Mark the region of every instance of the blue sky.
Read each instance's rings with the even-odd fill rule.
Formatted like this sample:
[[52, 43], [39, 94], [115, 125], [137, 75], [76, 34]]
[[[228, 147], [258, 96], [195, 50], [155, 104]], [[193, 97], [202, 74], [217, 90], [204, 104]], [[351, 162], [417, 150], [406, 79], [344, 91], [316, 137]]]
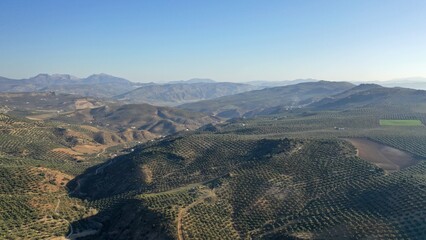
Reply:
[[127, 78], [134, 81], [162, 81], [203, 77], [223, 81], [282, 80], [301, 78], [312, 78], [332, 80], [384, 80], [403, 77], [426, 76], [426, 1], [422, 0], [273, 0], [264, 1], [238, 0], [193, 1], [179, 0], [171, 1], [53, 0], [0, 0], [0, 76], [15, 78], [24, 78], [40, 73], [67, 73], [81, 77], [96, 73], [106, 73]]

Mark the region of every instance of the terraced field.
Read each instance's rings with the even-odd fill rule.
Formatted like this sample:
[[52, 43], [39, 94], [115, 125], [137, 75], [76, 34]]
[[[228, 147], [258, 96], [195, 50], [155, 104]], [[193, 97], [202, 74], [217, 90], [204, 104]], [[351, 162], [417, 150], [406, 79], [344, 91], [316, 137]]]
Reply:
[[[92, 137], [93, 132], [88, 130], [80, 131], [84, 128], [61, 123], [51, 123], [39, 121], [32, 121], [0, 114], [0, 226], [0, 239], [46, 239], [55, 237], [73, 236], [72, 231], [77, 231], [78, 225], [72, 228], [71, 223], [77, 220], [96, 214], [96, 210], [88, 206], [83, 200], [69, 197], [67, 185], [69, 181], [89, 167], [97, 164], [105, 160], [105, 155], [86, 154], [76, 151], [75, 147], [84, 141], [85, 145], [97, 145]], [[64, 134], [70, 131], [74, 134]]]

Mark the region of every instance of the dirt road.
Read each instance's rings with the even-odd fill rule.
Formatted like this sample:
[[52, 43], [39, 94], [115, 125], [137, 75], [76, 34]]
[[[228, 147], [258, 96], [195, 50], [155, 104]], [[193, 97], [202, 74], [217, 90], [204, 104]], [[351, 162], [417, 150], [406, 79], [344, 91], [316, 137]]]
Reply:
[[178, 214], [177, 221], [177, 230], [178, 240], [184, 240], [183, 234], [182, 231], [182, 221], [183, 217], [191, 208], [204, 201], [204, 200], [208, 198], [212, 198], [216, 197], [215, 193], [212, 190], [208, 189], [203, 189], [202, 192], [202, 194], [198, 199], [187, 206], [183, 208], [180, 209]]

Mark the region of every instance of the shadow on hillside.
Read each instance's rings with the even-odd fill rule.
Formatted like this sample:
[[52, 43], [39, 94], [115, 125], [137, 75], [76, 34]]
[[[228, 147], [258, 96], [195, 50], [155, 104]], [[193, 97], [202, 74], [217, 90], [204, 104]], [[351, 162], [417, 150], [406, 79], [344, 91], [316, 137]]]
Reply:
[[[191, 184], [203, 182], [215, 184], [218, 177], [229, 176], [229, 172], [236, 166], [241, 166], [246, 163], [252, 165], [251, 159], [255, 158], [260, 161], [268, 161], [273, 155], [289, 151], [294, 145], [289, 139], [280, 139], [270, 140], [264, 139], [254, 142], [250, 142], [251, 149], [247, 151], [243, 150], [244, 147], [239, 147], [235, 154], [228, 151], [223, 152], [224, 143], [214, 147], [210, 147], [200, 152], [200, 156], [185, 164], [185, 157], [173, 152], [164, 151], [175, 141], [181, 138], [174, 138], [156, 143], [155, 147], [149, 149], [145, 146], [144, 151], [137, 151], [111, 159], [102, 164], [87, 169], [84, 173], [77, 177], [68, 184], [71, 196], [90, 201], [90, 205], [97, 209], [102, 209], [96, 215], [73, 222], [73, 232], [80, 232], [90, 234], [86, 239], [93, 239], [95, 235], [100, 239], [167, 239], [172, 238], [167, 231], [171, 227], [166, 225], [167, 219], [160, 214], [146, 208], [141, 200], [134, 198], [137, 194], [159, 186], [147, 184], [145, 181], [143, 164], [149, 160], [154, 162], [157, 158], [168, 163], [161, 165], [163, 175], [161, 180], [171, 189], [182, 187]], [[177, 174], [167, 176], [167, 172]], [[70, 236], [80, 236], [74, 233]]]
[[69, 231], [68, 238], [77, 239], [173, 239], [166, 232], [163, 222], [164, 218], [161, 214], [150, 211], [143, 204], [141, 200], [134, 199], [135, 191], [138, 190], [143, 183], [141, 174], [132, 154], [126, 154], [108, 160], [101, 164], [89, 168], [67, 184], [70, 196], [86, 201], [90, 201], [90, 205], [97, 209], [102, 209], [95, 215], [72, 222]]
[[127, 154], [110, 159], [103, 163], [89, 168], [82, 174], [78, 176], [68, 183], [67, 186], [70, 196], [80, 198], [80, 199], [95, 200], [109, 197], [127, 192], [138, 190], [143, 183], [143, 177], [140, 172], [137, 163], [134, 162], [134, 156], [131, 154]]
[[[67, 237], [72, 239], [76, 238], [81, 239], [174, 239], [166, 230], [164, 216], [158, 213], [153, 212], [147, 209], [139, 199], [122, 199], [101, 211], [93, 216], [75, 221], [71, 223], [70, 232], [73, 231], [73, 233]], [[106, 204], [114, 199], [103, 199]]]

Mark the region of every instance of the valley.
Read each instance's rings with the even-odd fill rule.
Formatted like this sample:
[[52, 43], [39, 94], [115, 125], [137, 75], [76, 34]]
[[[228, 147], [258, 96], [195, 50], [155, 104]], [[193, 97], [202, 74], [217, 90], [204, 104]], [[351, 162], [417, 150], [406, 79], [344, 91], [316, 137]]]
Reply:
[[[9, 109], [0, 114], [0, 203], [2, 207], [0, 221], [0, 238], [9, 239], [302, 239], [422, 239], [426, 234], [426, 161], [426, 129], [423, 124], [426, 120], [424, 105], [417, 104], [426, 98], [425, 92], [416, 90], [386, 88], [376, 85], [358, 85], [320, 81], [254, 91], [185, 104], [177, 108], [65, 94], [47, 93], [1, 93], [1, 104]], [[220, 105], [227, 111], [210, 111]]]
[[0, 240], [426, 240], [426, 30], [426, 0], [394, 1], [345, 0], [271, 1], [90, 1], [84, 0], [62, 1], [0, 0]]

